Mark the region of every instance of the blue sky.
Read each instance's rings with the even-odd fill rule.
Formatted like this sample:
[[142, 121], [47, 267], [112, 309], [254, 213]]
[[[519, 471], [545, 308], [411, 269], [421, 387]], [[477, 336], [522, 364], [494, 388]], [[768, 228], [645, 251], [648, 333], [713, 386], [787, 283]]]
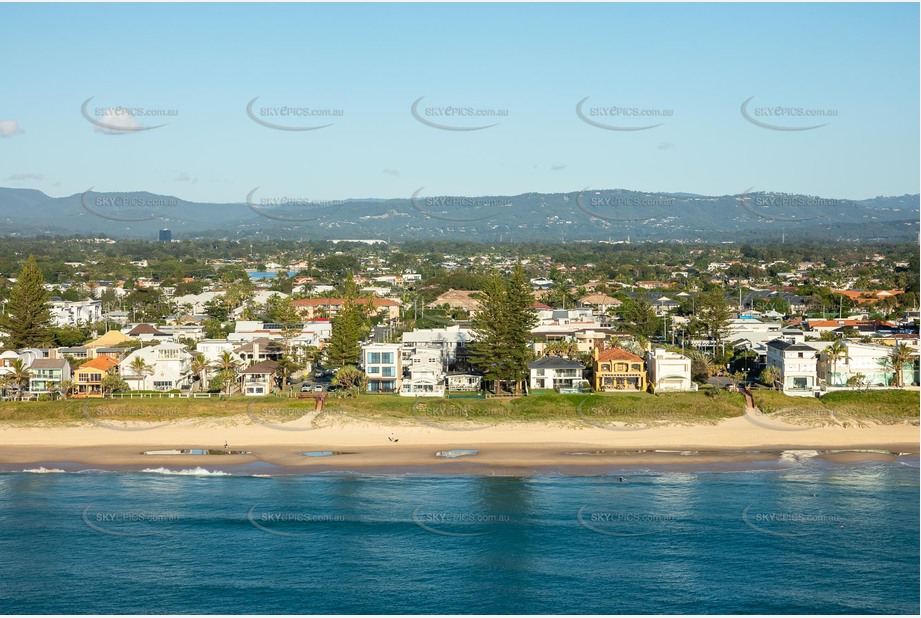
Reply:
[[[42, 5], [0, 4], [2, 79], [0, 90], [0, 186], [35, 188], [57, 197], [81, 192], [145, 190], [195, 201], [240, 202], [257, 186], [261, 195], [321, 200], [367, 197], [408, 197], [423, 186], [425, 195], [513, 195], [529, 192], [567, 192], [589, 187], [724, 195], [763, 190], [854, 199], [919, 192], [919, 8], [917, 4], [275, 4]], [[342, 110], [336, 117], [271, 117], [262, 107]], [[439, 106], [506, 111], [507, 115], [483, 119], [433, 115]], [[121, 106], [177, 111], [166, 119], [106, 114], [105, 109]], [[246, 114], [246, 105], [257, 96], [256, 118], [287, 126], [333, 125], [312, 131], [277, 130], [260, 125]], [[644, 130], [605, 130], [580, 119], [575, 106], [588, 96], [581, 111], [592, 120], [624, 129], [660, 124]], [[652, 110], [653, 118], [600, 113], [612, 107]], [[422, 121], [460, 128], [499, 123], [477, 131], [442, 130]], [[795, 115], [801, 110], [828, 110], [835, 115], [818, 118]], [[743, 101], [750, 118], [776, 128], [759, 126], [741, 114]], [[164, 123], [164, 127], [142, 131], [121, 130]], [[86, 119], [80, 108], [92, 96]], [[422, 96], [416, 115], [410, 108]]]

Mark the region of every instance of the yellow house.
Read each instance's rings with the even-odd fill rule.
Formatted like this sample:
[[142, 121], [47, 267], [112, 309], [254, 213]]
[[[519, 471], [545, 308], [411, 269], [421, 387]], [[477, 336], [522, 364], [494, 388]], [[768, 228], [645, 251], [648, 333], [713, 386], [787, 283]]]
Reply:
[[595, 348], [593, 355], [593, 386], [595, 391], [645, 391], [647, 387], [645, 364], [643, 359], [620, 348], [601, 350]]
[[100, 356], [79, 366], [73, 373], [73, 388], [74, 398], [103, 397], [102, 382], [106, 375], [118, 368], [118, 360], [105, 356]]

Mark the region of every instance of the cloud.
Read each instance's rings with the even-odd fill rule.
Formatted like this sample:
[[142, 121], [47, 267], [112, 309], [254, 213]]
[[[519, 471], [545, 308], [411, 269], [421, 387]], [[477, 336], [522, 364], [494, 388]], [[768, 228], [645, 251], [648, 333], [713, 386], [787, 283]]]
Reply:
[[567, 165], [563, 164], [553, 164], [549, 167], [551, 171], [559, 171], [565, 169], [566, 169]]
[[400, 173], [398, 170], [392, 169], [384, 169], [381, 171], [385, 174], [393, 176], [398, 178], [400, 177]]
[[33, 173], [20, 173], [18, 174], [12, 174], [6, 177], [6, 180], [11, 181], [23, 181], [34, 180], [41, 181], [45, 177], [41, 174]]
[[656, 147], [660, 150], [664, 150], [671, 149], [675, 147], [674, 144], [666, 142], [662, 142]]
[[116, 113], [116, 110], [106, 110], [105, 114], [97, 121], [94, 122], [96, 132], [111, 135], [119, 135], [136, 131], [144, 128], [144, 125], [137, 120], [132, 114]]
[[189, 173], [185, 172], [180, 172], [174, 179], [174, 181], [181, 182], [189, 182], [194, 184], [198, 182], [198, 177], [192, 177]]
[[0, 120], [0, 138], [10, 137], [24, 132], [19, 125], [17, 121], [11, 120]]

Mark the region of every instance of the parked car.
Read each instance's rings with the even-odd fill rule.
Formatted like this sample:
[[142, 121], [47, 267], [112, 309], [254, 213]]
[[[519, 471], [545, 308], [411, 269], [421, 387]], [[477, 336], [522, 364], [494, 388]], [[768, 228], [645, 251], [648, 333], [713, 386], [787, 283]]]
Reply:
[[313, 387], [313, 391], [316, 392], [322, 392], [323, 390], [323, 386], [318, 384]]
[[300, 389], [301, 392], [310, 392], [311, 389], [311, 385], [309, 384], [303, 384]]

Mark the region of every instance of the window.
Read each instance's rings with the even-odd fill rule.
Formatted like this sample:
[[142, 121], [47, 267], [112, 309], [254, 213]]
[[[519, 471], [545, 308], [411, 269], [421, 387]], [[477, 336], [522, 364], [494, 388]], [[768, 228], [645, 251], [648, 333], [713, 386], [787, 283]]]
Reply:
[[631, 369], [634, 371], [641, 371], [641, 367], [640, 364], [637, 364], [635, 363], [631, 365]]
[[391, 366], [383, 366], [382, 369], [382, 377], [395, 377], [395, 367]]
[[381, 354], [381, 362], [384, 364], [393, 364], [394, 360], [394, 356], [393, 352], [386, 352]]
[[606, 363], [601, 365], [601, 371], [603, 371], [607, 372], [611, 371], [611, 365]]
[[378, 352], [372, 352], [368, 354], [368, 364], [380, 364], [381, 360], [381, 354]]
[[377, 366], [369, 366], [367, 372], [369, 374], [379, 374], [381, 369]]
[[172, 381], [154, 381], [153, 384], [154, 389], [163, 390], [167, 390], [172, 387]]

